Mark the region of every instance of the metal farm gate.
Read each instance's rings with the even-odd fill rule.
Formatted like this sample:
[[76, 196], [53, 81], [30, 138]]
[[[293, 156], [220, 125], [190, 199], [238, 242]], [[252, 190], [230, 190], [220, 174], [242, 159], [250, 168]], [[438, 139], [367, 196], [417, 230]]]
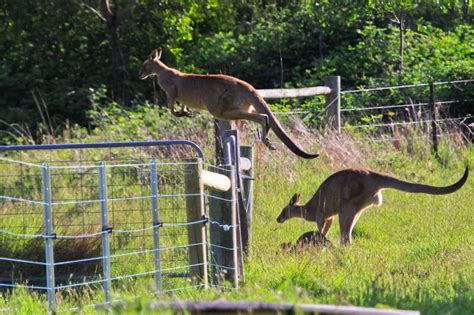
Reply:
[[[227, 164], [217, 167], [204, 164], [202, 150], [193, 142], [182, 140], [162, 141], [12, 146], [0, 146], [0, 289], [23, 288], [47, 292], [49, 311], [57, 309], [58, 296], [65, 292], [73, 293], [79, 297], [95, 288], [96, 303], [111, 303], [115, 288], [134, 290], [138, 287], [147, 287], [158, 292], [166, 292], [190, 288], [214, 286], [223, 287], [230, 282], [230, 287], [237, 287], [240, 267], [238, 261], [241, 257], [236, 207], [235, 165], [230, 157]], [[208, 203], [214, 204], [214, 210], [208, 211]], [[213, 236], [210, 241], [209, 230]], [[214, 218], [212, 214], [220, 213]]]

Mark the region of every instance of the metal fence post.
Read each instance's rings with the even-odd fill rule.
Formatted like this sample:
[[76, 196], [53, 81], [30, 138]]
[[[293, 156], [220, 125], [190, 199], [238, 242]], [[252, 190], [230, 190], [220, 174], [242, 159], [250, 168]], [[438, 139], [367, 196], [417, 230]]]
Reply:
[[157, 175], [156, 162], [153, 158], [150, 163], [150, 173], [151, 197], [152, 212], [153, 228], [154, 259], [155, 269], [155, 284], [157, 290], [161, 290], [161, 279], [160, 250], [160, 238], [159, 231], [160, 227], [158, 208], [158, 188]]
[[238, 270], [239, 280], [244, 281], [245, 276], [244, 261], [244, 253], [248, 255], [249, 241], [249, 236], [248, 219], [244, 197], [244, 196], [240, 164], [240, 147], [238, 139], [238, 130], [230, 130], [225, 132], [226, 140], [225, 139], [226, 147], [224, 160], [228, 161], [234, 168], [233, 176], [235, 177], [235, 181], [233, 185], [236, 194], [237, 220], [239, 228], [237, 235], [238, 247], [239, 247], [238, 256], [239, 256], [238, 263]]
[[248, 170], [243, 171], [243, 184], [244, 200], [246, 204], [245, 207], [247, 212], [248, 236], [248, 244], [247, 253], [250, 249], [251, 237], [251, 230], [253, 214], [253, 192], [254, 170], [254, 166], [255, 162], [253, 148], [252, 146], [241, 146], [240, 149], [241, 153], [241, 157], [249, 159], [252, 167]]
[[100, 207], [101, 209], [102, 237], [103, 275], [103, 286], [105, 302], [110, 302], [111, 300], [110, 294], [111, 290], [111, 276], [110, 253], [110, 240], [109, 233], [111, 232], [111, 228], [108, 223], [108, 201], [106, 173], [106, 167], [105, 162], [101, 161], [99, 165]]
[[48, 312], [55, 312], [56, 308], [55, 291], [55, 282], [54, 259], [54, 239], [53, 228], [52, 205], [51, 180], [50, 168], [49, 164], [42, 164], [42, 181], [43, 189], [44, 211], [45, 246], [46, 277], [47, 286]]

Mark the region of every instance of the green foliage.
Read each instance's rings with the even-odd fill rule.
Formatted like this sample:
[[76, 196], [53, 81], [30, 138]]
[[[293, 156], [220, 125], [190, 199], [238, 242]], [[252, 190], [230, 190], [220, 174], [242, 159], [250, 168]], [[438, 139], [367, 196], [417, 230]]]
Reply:
[[[171, 66], [187, 71], [202, 73], [225, 73], [242, 78], [258, 88], [285, 87], [297, 87], [322, 84], [326, 75], [342, 75], [344, 88], [367, 86], [470, 78], [473, 72], [473, 50], [472, 8], [466, 2], [450, 1], [380, 2], [326, 1], [235, 1], [223, 0], [191, 1], [187, 0], [145, 1], [111, 0], [112, 9], [119, 21], [121, 65], [119, 76], [124, 80], [121, 106], [128, 108], [152, 99], [152, 88], [136, 78], [137, 69], [149, 52], [159, 46], [164, 48], [164, 61]], [[89, 121], [86, 112], [93, 107], [89, 92], [110, 84], [111, 77], [110, 54], [110, 33], [105, 23], [90, 8], [100, 11], [99, 1], [59, 1], [41, 0], [33, 1], [4, 1], [0, 6], [0, 59], [0, 82], [2, 117], [7, 123], [20, 123], [23, 128], [29, 128], [35, 141], [41, 141], [35, 131], [41, 118], [31, 91], [40, 92], [54, 125], [49, 127], [59, 132], [69, 121], [86, 127]], [[392, 21], [399, 19], [405, 20], [404, 71], [399, 68], [399, 29]], [[463, 91], [463, 99], [472, 99], [471, 92]], [[464, 112], [468, 111], [471, 104], [465, 104]]]

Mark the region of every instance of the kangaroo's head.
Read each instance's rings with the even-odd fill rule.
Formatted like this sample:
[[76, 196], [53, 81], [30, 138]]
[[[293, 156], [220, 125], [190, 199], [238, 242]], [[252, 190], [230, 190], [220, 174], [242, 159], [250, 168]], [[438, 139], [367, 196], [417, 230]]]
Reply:
[[303, 217], [303, 207], [300, 205], [298, 205], [300, 198], [300, 194], [297, 193], [293, 195], [288, 204], [282, 210], [280, 214], [277, 218], [277, 223], [282, 223], [291, 218], [296, 217]]
[[143, 63], [141, 67], [138, 75], [139, 79], [143, 80], [149, 77], [157, 74], [155, 68], [156, 70], [156, 65], [159, 60], [160, 60], [162, 52], [161, 48], [157, 48], [159, 49], [155, 49]]

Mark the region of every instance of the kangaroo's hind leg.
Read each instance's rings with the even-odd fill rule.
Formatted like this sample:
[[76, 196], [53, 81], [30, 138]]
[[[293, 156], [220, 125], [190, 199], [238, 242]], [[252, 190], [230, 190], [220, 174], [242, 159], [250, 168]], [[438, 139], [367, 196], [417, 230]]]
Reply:
[[339, 219], [341, 238], [341, 243], [343, 245], [352, 243], [352, 231], [355, 224], [357, 220], [358, 216], [359, 209], [355, 206], [350, 204], [346, 204], [341, 207], [339, 214]]
[[261, 114], [257, 112], [251, 111], [253, 112], [248, 112], [238, 109], [233, 110], [222, 113], [220, 118], [232, 120], [236, 120], [241, 119], [252, 121], [257, 123], [262, 126], [262, 132], [259, 136], [262, 141], [269, 149], [274, 150], [276, 149], [272, 142], [268, 139], [267, 134], [269, 129], [268, 116], [265, 114]]

